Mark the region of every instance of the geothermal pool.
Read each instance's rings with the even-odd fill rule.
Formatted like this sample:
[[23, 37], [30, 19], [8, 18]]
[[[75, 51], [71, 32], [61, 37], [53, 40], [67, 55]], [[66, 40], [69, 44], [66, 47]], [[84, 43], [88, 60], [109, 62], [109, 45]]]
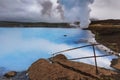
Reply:
[[[0, 68], [1, 72], [0, 74], [6, 71], [12, 70], [16, 71], [20, 71], [27, 70], [30, 65], [35, 61], [41, 58], [47, 58], [51, 57], [51, 54], [59, 51], [67, 49], [81, 46], [89, 44], [88, 41], [93, 41], [94, 43], [94, 36], [90, 31], [77, 29], [67, 28], [0, 28]], [[92, 47], [88, 47], [80, 49], [79, 49], [64, 53], [69, 58], [75, 58], [89, 56], [93, 55]], [[103, 58], [97, 58], [98, 64], [99, 66], [109, 68], [110, 60], [113, 58], [111, 57], [107, 57]], [[94, 59], [85, 59], [81, 60], [78, 61], [88, 63], [94, 65]], [[100, 55], [104, 53], [104, 52], [97, 50], [96, 51], [97, 55]]]

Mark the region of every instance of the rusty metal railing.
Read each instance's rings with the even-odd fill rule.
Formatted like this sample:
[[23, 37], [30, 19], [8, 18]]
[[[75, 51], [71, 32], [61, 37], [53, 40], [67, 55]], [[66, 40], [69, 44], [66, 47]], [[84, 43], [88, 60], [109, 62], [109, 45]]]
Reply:
[[61, 53], [62, 53], [74, 50], [86, 47], [92, 46], [93, 50], [93, 52], [94, 56], [90, 56], [78, 58], [68, 59], [69, 60], [74, 60], [83, 59], [90, 58], [94, 58], [96, 70], [96, 75], [99, 74], [97, 63], [97, 58], [100, 57], [112, 56], [114, 54], [110, 54], [97, 56], [96, 57], [95, 46], [100, 45], [102, 44], [89, 44], [91, 45], [87, 45], [74, 48], [68, 49], [54, 53], [52, 54], [52, 58], [53, 57], [58, 54]]
[[51, 54], [54, 55], [65, 52], [73, 50], [82, 48], [91, 46], [95, 45], [93, 46], [99, 45], [101, 44], [92, 44], [88, 45], [77, 47], [64, 50]]

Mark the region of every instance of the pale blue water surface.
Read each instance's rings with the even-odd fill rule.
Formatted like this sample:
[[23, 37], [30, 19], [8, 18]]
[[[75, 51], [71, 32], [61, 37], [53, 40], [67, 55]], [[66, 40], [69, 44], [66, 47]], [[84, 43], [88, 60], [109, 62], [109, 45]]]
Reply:
[[[87, 40], [90, 39], [94, 38], [92, 37], [90, 31], [77, 29], [59, 28], [0, 28], [0, 67], [5, 69], [8, 70], [20, 71], [27, 70], [30, 65], [35, 61], [41, 58], [47, 58], [51, 57], [51, 54], [59, 51], [71, 48], [86, 45], [90, 43], [87, 43]], [[87, 48], [80, 49], [64, 53], [69, 58], [74, 58], [93, 55], [92, 49], [91, 47], [87, 47]], [[98, 65], [102, 67], [109, 67], [111, 57], [108, 57], [104, 58], [98, 58]], [[95, 65], [94, 64], [94, 60], [92, 59], [86, 59], [84, 60], [78, 60], [80, 61]], [[97, 55], [104, 54], [97, 50]]]

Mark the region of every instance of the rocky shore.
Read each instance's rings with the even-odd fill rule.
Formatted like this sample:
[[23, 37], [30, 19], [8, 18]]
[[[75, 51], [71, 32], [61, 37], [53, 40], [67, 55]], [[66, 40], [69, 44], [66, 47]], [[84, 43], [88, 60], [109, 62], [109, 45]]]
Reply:
[[0, 77], [0, 80], [30, 80], [28, 76], [26, 71], [19, 72], [13, 71], [11, 71], [7, 73]]
[[88, 29], [92, 31], [92, 33], [96, 34], [95, 35], [95, 38], [98, 43], [102, 44], [107, 47], [116, 52], [119, 54], [120, 52], [120, 20], [103, 20], [99, 21], [95, 21], [91, 23]]
[[[0, 77], [0, 80], [119, 80], [120, 78], [120, 73], [117, 71], [115, 71], [99, 67], [98, 66], [98, 71], [96, 74], [96, 67], [92, 65], [87, 64], [79, 62], [71, 61], [67, 59], [67, 57], [62, 54], [60, 54], [48, 59], [40, 59], [35, 62], [31, 65], [27, 71], [19, 72], [12, 71], [7, 73]], [[116, 61], [112, 61], [111, 67], [112, 66], [116, 66]], [[117, 63], [119, 63], [119, 67], [118, 65], [119, 68], [120, 64], [117, 60]]]

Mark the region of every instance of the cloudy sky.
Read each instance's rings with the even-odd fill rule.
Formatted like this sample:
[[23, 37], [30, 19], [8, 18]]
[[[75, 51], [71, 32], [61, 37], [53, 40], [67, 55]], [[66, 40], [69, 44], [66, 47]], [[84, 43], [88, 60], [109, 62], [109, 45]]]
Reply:
[[120, 14], [119, 16], [120, 12], [120, 0], [95, 0], [93, 4], [91, 6], [92, 11], [91, 12], [91, 17], [97, 18], [100, 19], [120, 19]]
[[[0, 0], [0, 20], [6, 21], [4, 20], [17, 21], [59, 21], [64, 18], [61, 16], [63, 15], [63, 11], [64, 9], [64, 14], [65, 18], [74, 19], [78, 20], [76, 19], [80, 18], [86, 14], [87, 17], [82, 17], [84, 20], [89, 17], [89, 10], [87, 5], [89, 5], [91, 9], [90, 17], [94, 18], [103, 19], [119, 19], [120, 17], [120, 4], [120, 0], [59, 0], [62, 6], [62, 8], [58, 2], [57, 4], [57, 0]], [[79, 4], [76, 4], [77, 3]], [[80, 6], [77, 6], [78, 5]]]
[[[0, 20], [8, 20], [23, 21], [45, 21], [59, 20], [60, 18], [59, 10], [61, 10], [56, 8], [60, 5], [56, 3], [56, 0], [0, 0]], [[50, 20], [49, 19], [50, 17]]]

